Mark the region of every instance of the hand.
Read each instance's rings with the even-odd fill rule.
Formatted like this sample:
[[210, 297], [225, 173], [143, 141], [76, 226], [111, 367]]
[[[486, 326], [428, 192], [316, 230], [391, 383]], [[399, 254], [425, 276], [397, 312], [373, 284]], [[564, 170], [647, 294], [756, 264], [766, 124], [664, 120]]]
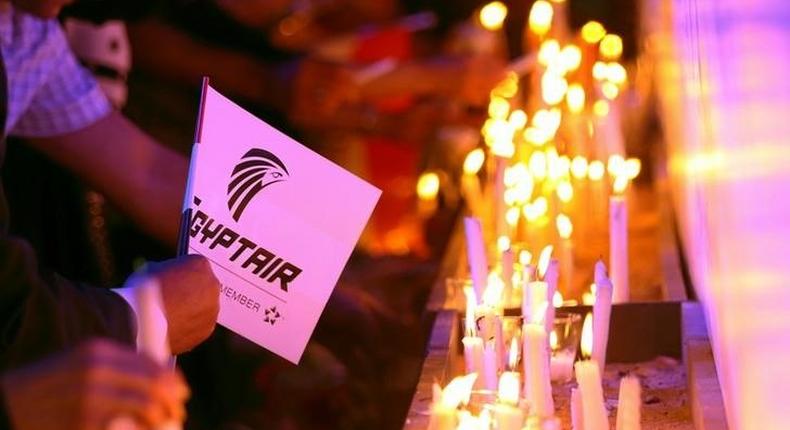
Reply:
[[146, 357], [137, 354], [127, 347], [105, 340], [91, 340], [69, 351], [5, 374], [0, 381], [0, 387], [5, 394], [9, 417], [15, 430], [48, 430], [52, 429], [85, 430], [105, 430], [109, 422], [116, 418], [125, 416], [134, 418], [145, 430], [173, 421], [181, 422], [185, 419], [184, 403], [190, 393], [180, 374], [161, 367]]
[[160, 284], [165, 314], [168, 322], [168, 336], [172, 353], [177, 354], [190, 350], [210, 336], [214, 329], [219, 309], [219, 283], [212, 271], [209, 261], [204, 257], [197, 255], [188, 255], [159, 263], [148, 263], [146, 270], [147, 274], [155, 276]]

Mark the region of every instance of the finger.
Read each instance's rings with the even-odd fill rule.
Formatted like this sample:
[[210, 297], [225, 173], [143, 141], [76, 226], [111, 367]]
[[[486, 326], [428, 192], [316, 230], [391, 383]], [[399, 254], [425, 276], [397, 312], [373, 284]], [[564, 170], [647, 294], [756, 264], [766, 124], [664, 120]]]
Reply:
[[107, 423], [118, 417], [130, 417], [137, 421], [145, 428], [152, 428], [164, 423], [169, 420], [165, 405], [160, 401], [148, 390], [143, 391], [124, 388], [108, 385], [94, 386], [85, 394], [86, 398], [83, 403], [86, 416], [99, 418], [101, 423]]

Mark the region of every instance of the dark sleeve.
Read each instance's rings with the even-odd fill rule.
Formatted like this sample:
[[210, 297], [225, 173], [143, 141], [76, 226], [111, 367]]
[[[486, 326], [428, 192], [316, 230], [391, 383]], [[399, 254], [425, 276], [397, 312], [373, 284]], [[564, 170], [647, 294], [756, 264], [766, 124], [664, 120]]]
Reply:
[[121, 297], [107, 289], [91, 287], [69, 281], [53, 273], [47, 273], [39, 270], [33, 251], [27, 243], [14, 237], [0, 236], [0, 372], [44, 357], [93, 337], [103, 337], [133, 345], [135, 336], [131, 316], [131, 309]]

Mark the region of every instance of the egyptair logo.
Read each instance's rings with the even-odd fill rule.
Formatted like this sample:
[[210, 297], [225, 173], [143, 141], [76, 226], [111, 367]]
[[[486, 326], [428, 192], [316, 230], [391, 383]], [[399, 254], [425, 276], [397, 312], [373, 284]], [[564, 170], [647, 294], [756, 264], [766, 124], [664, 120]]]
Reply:
[[277, 156], [270, 152], [259, 148], [254, 148], [247, 151], [233, 170], [227, 191], [228, 195], [228, 206], [234, 220], [238, 221], [250, 201], [263, 189], [273, 184], [284, 181], [290, 176], [287, 167]]

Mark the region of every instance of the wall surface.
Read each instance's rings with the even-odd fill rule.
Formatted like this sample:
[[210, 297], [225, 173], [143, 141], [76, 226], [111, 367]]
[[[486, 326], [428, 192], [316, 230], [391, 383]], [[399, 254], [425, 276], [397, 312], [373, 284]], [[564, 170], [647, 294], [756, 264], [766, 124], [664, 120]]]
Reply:
[[725, 399], [729, 424], [732, 429], [790, 429], [790, 406], [786, 403], [790, 386], [790, 196], [790, 0], [645, 0], [646, 37], [645, 46], [656, 61], [657, 89], [669, 153], [668, 167], [692, 282], [705, 307]]

